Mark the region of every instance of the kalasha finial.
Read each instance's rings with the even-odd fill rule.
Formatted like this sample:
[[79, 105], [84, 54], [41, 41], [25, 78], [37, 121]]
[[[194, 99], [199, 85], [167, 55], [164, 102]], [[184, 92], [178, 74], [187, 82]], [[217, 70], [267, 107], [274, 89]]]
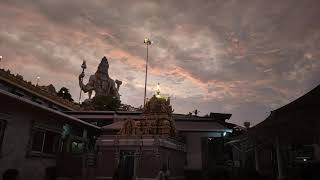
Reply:
[[160, 83], [158, 83], [157, 86], [156, 94], [159, 95], [160, 95]]

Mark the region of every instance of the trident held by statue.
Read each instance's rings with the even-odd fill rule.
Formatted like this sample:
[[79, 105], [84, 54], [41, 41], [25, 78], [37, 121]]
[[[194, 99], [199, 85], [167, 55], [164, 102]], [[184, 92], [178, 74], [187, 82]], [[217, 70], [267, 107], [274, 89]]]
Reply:
[[[81, 66], [82, 69], [81, 78], [82, 76], [81, 81], [83, 81], [84, 74], [84, 70], [87, 68], [86, 63], [86, 62], [84, 59], [83, 62]], [[80, 88], [79, 105], [81, 102], [81, 97], [82, 89]]]

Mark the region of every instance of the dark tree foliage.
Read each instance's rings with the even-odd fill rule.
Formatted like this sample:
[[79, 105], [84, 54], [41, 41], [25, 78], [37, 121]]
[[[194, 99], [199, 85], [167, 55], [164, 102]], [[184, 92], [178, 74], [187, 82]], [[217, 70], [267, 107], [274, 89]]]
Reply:
[[115, 97], [109, 96], [95, 96], [92, 100], [93, 105], [95, 110], [106, 111], [106, 110], [111, 111], [113, 111], [118, 110], [121, 104], [121, 101]]
[[65, 88], [67, 87], [63, 87], [58, 91], [57, 95], [60, 97], [62, 97], [62, 98], [72, 102], [74, 101], [70, 93], [69, 94], [69, 89]]

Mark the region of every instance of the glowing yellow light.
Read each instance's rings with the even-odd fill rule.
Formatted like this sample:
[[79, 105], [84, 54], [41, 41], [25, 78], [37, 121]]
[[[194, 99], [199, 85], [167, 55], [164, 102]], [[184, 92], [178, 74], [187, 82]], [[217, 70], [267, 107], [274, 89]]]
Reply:
[[150, 39], [146, 38], [145, 37], [144, 42], [146, 45], [151, 45], [152, 41], [151, 43]]

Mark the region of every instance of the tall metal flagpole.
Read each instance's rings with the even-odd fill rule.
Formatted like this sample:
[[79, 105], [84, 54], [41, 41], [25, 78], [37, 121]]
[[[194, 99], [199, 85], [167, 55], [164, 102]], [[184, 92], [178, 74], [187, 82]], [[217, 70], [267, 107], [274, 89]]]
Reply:
[[[86, 68], [86, 62], [84, 59], [83, 62], [81, 66], [82, 70], [82, 73], [84, 77], [84, 71]], [[80, 90], [79, 101], [79, 105], [81, 103], [81, 99], [82, 89], [80, 86]], [[83, 80], [83, 76], [81, 80], [82, 82]]]
[[146, 103], [146, 95], [147, 81], [147, 77], [148, 63], [148, 48], [150, 44], [151, 46], [151, 41], [147, 38], [145, 38], [144, 41], [144, 43], [147, 47], [147, 55], [145, 73], [145, 82], [144, 97], [144, 107]]

